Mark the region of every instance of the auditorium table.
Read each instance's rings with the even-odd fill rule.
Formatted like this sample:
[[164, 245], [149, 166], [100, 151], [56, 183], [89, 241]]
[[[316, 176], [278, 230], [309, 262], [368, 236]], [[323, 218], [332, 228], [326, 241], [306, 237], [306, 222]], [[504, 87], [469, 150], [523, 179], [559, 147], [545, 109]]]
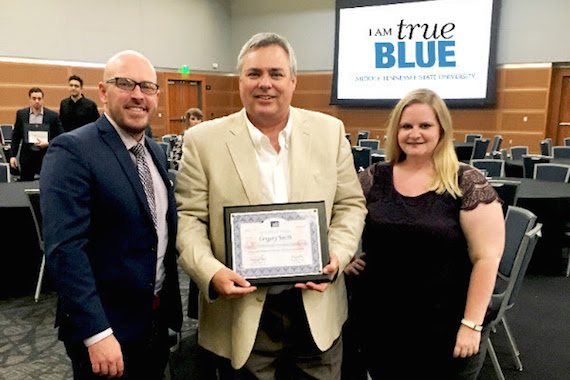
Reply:
[[[509, 177], [517, 177], [521, 178], [524, 177], [524, 165], [522, 159], [518, 160], [508, 159], [505, 162], [505, 175]], [[570, 159], [555, 158], [551, 158], [549, 163], [566, 165], [570, 165]]]
[[[39, 188], [39, 181], [33, 182], [22, 182], [0, 183], [0, 217], [1, 223], [0, 234], [2, 261], [0, 277], [0, 299], [29, 295], [33, 295], [41, 262], [42, 253], [39, 245], [32, 215], [28, 205], [27, 197], [24, 191], [26, 189]], [[49, 276], [45, 276], [44, 281], [45, 288], [49, 288]]]
[[561, 274], [565, 268], [562, 256], [562, 249], [564, 245], [564, 235], [566, 223], [570, 221], [570, 183], [541, 181], [528, 178], [502, 177], [496, 177], [492, 179], [516, 181], [520, 182], [516, 205], [529, 210], [537, 216], [537, 222], [542, 223], [542, 237], [538, 240], [529, 269], [529, 271], [539, 272], [543, 274]]

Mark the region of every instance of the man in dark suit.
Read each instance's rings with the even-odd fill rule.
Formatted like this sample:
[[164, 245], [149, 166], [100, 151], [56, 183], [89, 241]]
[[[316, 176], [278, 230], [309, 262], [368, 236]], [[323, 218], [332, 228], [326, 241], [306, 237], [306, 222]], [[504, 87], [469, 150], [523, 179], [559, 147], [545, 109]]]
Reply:
[[[63, 132], [63, 129], [57, 113], [43, 106], [44, 98], [44, 93], [40, 88], [34, 87], [29, 90], [29, 97], [30, 107], [24, 108], [17, 111], [11, 144], [10, 157], [10, 166], [15, 169], [20, 167], [20, 180], [25, 181], [33, 181], [36, 174], [39, 174], [44, 156], [51, 140]], [[17, 155], [21, 144], [20, 159], [18, 162]]]
[[144, 136], [144, 131], [158, 104], [158, 89], [156, 73], [149, 61], [138, 52], [126, 51], [113, 56], [107, 64], [103, 80], [99, 85], [100, 98], [104, 106], [104, 114], [96, 122], [61, 135], [52, 143], [44, 160], [40, 183], [46, 257], [59, 295], [57, 319], [59, 334], [72, 361], [75, 379], [123, 376], [130, 379], [161, 379], [168, 359], [168, 327], [179, 332], [182, 321], [182, 312], [176, 262], [175, 238], [177, 225], [176, 205], [167, 173], [165, 153], [154, 141]]

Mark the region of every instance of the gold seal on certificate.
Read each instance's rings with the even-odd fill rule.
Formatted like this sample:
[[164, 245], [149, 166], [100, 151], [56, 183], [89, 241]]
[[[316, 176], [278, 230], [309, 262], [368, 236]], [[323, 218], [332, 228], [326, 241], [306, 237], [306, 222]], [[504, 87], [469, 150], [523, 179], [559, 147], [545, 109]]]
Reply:
[[310, 281], [317, 282], [330, 281], [329, 275], [323, 273], [323, 268], [329, 263], [329, 256], [326, 217], [324, 201], [311, 202], [224, 207], [224, 211], [227, 265], [233, 270], [254, 285], [268, 285], [302, 283]]

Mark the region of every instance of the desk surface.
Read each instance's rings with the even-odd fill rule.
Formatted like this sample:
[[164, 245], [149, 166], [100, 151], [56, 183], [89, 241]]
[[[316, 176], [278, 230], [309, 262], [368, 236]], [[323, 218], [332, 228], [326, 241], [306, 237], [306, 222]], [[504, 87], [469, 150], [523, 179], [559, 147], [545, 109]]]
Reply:
[[515, 181], [520, 182], [517, 198], [522, 199], [528, 198], [530, 199], [545, 198], [559, 198], [563, 199], [566, 198], [570, 199], [570, 183], [553, 182], [530, 179], [531, 178], [506, 177], [495, 177], [492, 179]]
[[25, 189], [39, 189], [39, 181], [34, 181], [32, 182], [20, 182], [0, 183], [0, 207], [8, 208], [9, 207], [29, 207], [27, 198], [25, 194]]

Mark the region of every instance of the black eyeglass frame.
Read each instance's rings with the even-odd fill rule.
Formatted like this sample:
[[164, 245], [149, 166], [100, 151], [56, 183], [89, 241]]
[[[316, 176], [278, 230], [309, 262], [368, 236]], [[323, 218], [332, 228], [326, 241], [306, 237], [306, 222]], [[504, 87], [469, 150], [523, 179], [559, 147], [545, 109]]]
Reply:
[[[113, 83], [119, 88], [128, 91], [133, 91], [136, 87], [138, 85], [141, 91], [145, 94], [149, 95], [153, 95], [157, 93], [159, 89], [159, 85], [155, 83], [149, 81], [145, 81], [137, 82], [130, 78], [122, 77], [116, 77], [108, 79], [104, 82], [109, 83]], [[130, 88], [124, 86], [120, 86], [117, 82], [119, 80], [125, 80], [129, 84]], [[150, 83], [151, 87], [147, 87]]]

